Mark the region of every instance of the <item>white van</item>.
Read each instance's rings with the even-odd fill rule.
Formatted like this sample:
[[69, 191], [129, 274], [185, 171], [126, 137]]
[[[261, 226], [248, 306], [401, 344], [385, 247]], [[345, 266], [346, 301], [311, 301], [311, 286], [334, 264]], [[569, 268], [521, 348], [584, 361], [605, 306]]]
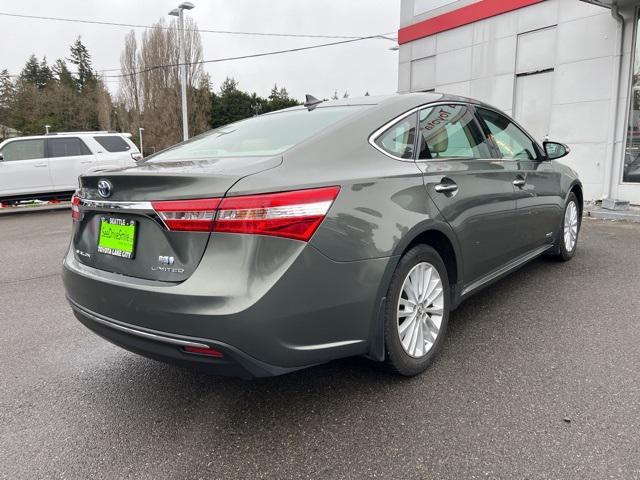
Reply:
[[130, 135], [103, 131], [85, 132], [52, 133], [47, 135], [11, 138], [0, 143], [0, 201], [9, 202], [30, 199], [49, 199], [70, 197], [78, 185], [78, 176], [86, 172], [103, 170], [135, 165], [142, 157], [137, 147], [130, 139]]

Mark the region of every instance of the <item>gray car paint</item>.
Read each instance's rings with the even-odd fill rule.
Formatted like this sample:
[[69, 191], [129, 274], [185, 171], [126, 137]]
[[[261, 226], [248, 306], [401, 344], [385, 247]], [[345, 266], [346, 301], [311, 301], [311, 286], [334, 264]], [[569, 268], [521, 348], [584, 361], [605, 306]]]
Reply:
[[[449, 241], [455, 253], [452, 281], [453, 304], [549, 248], [560, 233], [562, 209], [571, 188], [580, 185], [575, 172], [555, 161], [517, 162], [494, 159], [463, 161], [419, 162], [393, 159], [371, 146], [368, 139], [378, 128], [413, 108], [439, 101], [478, 104], [472, 100], [436, 94], [408, 94], [377, 98], [351, 99], [330, 104], [365, 104], [365, 108], [284, 152], [281, 158], [240, 160], [224, 161], [225, 169], [211, 171], [221, 159], [151, 164], [110, 174], [117, 200], [153, 200], [242, 195], [339, 184], [341, 191], [329, 213], [308, 244], [283, 238], [213, 233], [186, 278], [137, 278], [127, 271], [109, 272], [86, 263], [70, 248], [64, 263], [64, 284], [77, 316], [87, 323], [91, 313], [131, 326], [232, 346], [231, 357], [240, 352], [244, 362], [256, 360], [269, 375], [346, 356], [364, 354], [379, 360], [383, 358], [381, 311], [391, 275], [403, 251], [424, 232], [436, 232]], [[461, 186], [457, 195], [449, 196], [433, 191], [433, 186], [448, 175]], [[95, 183], [106, 175], [87, 175], [82, 177], [83, 195], [95, 199]], [[511, 183], [517, 174], [527, 176], [527, 188], [519, 192]]]

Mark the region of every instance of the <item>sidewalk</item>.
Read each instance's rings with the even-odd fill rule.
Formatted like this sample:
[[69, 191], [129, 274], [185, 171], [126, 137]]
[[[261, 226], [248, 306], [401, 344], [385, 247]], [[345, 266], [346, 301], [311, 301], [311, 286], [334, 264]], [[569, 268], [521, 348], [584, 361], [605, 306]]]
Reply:
[[584, 216], [596, 219], [634, 222], [640, 223], [640, 207], [636, 206], [631, 206], [629, 210], [612, 210], [604, 209], [599, 205], [592, 203], [585, 204], [584, 211]]

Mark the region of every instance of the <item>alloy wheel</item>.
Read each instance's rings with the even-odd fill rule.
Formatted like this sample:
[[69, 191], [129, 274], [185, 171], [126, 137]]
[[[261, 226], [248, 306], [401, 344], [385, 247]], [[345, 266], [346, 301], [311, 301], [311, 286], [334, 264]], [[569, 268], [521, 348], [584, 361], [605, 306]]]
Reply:
[[444, 292], [441, 278], [435, 267], [427, 262], [421, 262], [414, 266], [407, 275], [403, 283], [397, 307], [397, 323], [400, 340], [404, 351], [413, 358], [423, 358], [431, 349], [435, 343], [442, 323], [444, 311]]
[[578, 232], [578, 210], [574, 201], [570, 201], [565, 211], [564, 220], [564, 226], [563, 231], [565, 248], [568, 252], [572, 252], [576, 244]]

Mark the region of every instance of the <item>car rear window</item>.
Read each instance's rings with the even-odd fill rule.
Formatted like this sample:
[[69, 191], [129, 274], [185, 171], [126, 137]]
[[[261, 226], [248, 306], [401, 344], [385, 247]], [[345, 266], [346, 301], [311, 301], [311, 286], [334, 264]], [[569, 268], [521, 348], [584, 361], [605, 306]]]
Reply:
[[150, 161], [161, 161], [213, 157], [228, 157], [276, 155], [284, 151], [329, 126], [360, 110], [363, 106], [343, 106], [339, 107], [322, 107], [311, 110], [299, 109], [258, 116], [218, 128], [150, 157]]
[[102, 147], [109, 152], [124, 152], [130, 150], [130, 146], [121, 136], [113, 135], [108, 136], [97, 136], [93, 137]]

